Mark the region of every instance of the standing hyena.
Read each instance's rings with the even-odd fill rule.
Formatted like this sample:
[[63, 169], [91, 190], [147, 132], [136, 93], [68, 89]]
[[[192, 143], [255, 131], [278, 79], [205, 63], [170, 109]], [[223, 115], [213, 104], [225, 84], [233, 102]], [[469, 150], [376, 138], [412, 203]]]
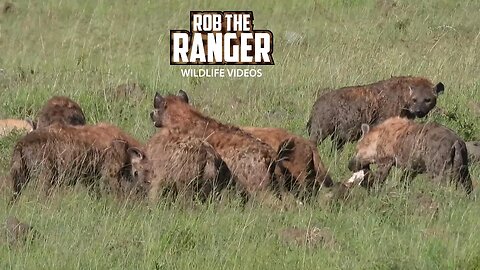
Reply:
[[80, 106], [74, 101], [67, 97], [63, 96], [55, 96], [50, 99], [47, 102], [40, 111], [37, 116], [37, 128], [41, 128], [49, 126], [56, 123], [75, 126], [80, 125], [85, 125], [86, 123], [85, 116]]
[[277, 153], [268, 145], [262, 142], [248, 133], [237, 127], [221, 123], [209, 117], [203, 115], [188, 103], [188, 96], [184, 91], [180, 90], [178, 95], [171, 95], [164, 97], [156, 93], [154, 100], [154, 109], [151, 116], [155, 126], [159, 128], [168, 128], [174, 133], [184, 136], [190, 136], [204, 140], [210, 144], [220, 155], [230, 169], [242, 193], [246, 194], [253, 195], [260, 191], [272, 188], [278, 193], [283, 187], [283, 179], [280, 166], [276, 160], [282, 158], [282, 152]]
[[406, 169], [412, 179], [419, 173], [427, 173], [429, 177], [442, 182], [446, 180], [455, 181], [463, 186], [468, 194], [472, 191], [472, 183], [468, 168], [468, 159], [466, 146], [463, 140], [451, 130], [435, 123], [420, 124], [406, 118], [394, 117], [387, 120], [371, 129], [366, 124], [362, 125], [362, 137], [357, 145], [357, 153], [349, 164], [350, 171], [369, 170], [369, 164], [377, 164], [378, 166], [375, 176], [370, 181], [369, 185], [376, 181], [383, 183], [393, 165]]
[[207, 200], [211, 195], [214, 197], [220, 193], [230, 182], [232, 177], [229, 169], [220, 156], [209, 144], [197, 138], [188, 136], [181, 136], [172, 133], [166, 128], [161, 128], [149, 141], [145, 147], [145, 155], [138, 155], [138, 162], [132, 162], [132, 170], [141, 173], [145, 182], [152, 185], [148, 196], [153, 200], [157, 197], [159, 192], [169, 191], [173, 192], [174, 197], [181, 195], [187, 198], [192, 198], [197, 197], [203, 202]]
[[444, 86], [441, 82], [435, 85], [426, 78], [418, 77], [392, 77], [390, 79], [363, 86], [346, 87], [325, 93], [317, 99], [313, 107], [307, 127], [311, 142], [318, 144], [331, 135], [339, 151], [347, 141], [356, 141], [361, 137], [360, 128], [362, 123], [373, 125], [377, 124], [388, 118], [398, 116], [404, 113], [408, 118], [423, 117], [436, 105], [437, 96], [444, 91]]
[[114, 126], [103, 124], [99, 126], [81, 126], [77, 127], [55, 124], [49, 127], [35, 130], [27, 134], [17, 142], [14, 148], [11, 161], [10, 178], [12, 182], [13, 194], [12, 203], [20, 195], [22, 190], [32, 178], [36, 178], [43, 189], [45, 196], [49, 194], [55, 185], [73, 185], [80, 181], [90, 187], [92, 191], [98, 191], [100, 184], [99, 177], [104, 178], [105, 186], [116, 192], [120, 190], [120, 186], [123, 181], [129, 181], [124, 169], [128, 167], [130, 162], [122, 158], [114, 159], [115, 153], [124, 154], [118, 151], [119, 148], [115, 146], [114, 141], [118, 139], [124, 141], [128, 148], [134, 148], [140, 145], [137, 141]]
[[[242, 129], [269, 145], [275, 149], [284, 149], [286, 157], [280, 161], [292, 176], [287, 181], [289, 188], [296, 191], [302, 197], [306, 196], [311, 197], [315, 196], [319, 188], [323, 185], [327, 187], [333, 186], [333, 182], [318, 153], [316, 146], [308, 140], [296, 135], [290, 133], [283, 129], [276, 128], [241, 127]], [[285, 145], [289, 142], [293, 148], [288, 150]]]

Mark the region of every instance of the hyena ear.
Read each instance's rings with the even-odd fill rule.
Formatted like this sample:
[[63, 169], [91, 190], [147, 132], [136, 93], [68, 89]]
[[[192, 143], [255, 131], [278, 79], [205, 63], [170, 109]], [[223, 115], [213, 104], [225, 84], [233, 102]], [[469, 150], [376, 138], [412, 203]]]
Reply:
[[143, 151], [136, 147], [131, 147], [127, 149], [127, 152], [129, 156], [131, 163], [137, 163], [141, 161], [145, 158]]
[[164, 103], [164, 99], [157, 91], [154, 98], [154, 108], [157, 109], [161, 108], [161, 105], [162, 107]]
[[189, 103], [189, 98], [187, 94], [184, 90], [179, 90], [177, 96], [181, 98], [185, 103]]
[[437, 95], [440, 94], [442, 94], [444, 91], [444, 84], [441, 82], [439, 82], [435, 87], [435, 91]]
[[363, 139], [365, 135], [369, 132], [370, 128], [370, 126], [368, 124], [364, 123], [361, 126], [362, 136], [361, 134], [361, 139]]

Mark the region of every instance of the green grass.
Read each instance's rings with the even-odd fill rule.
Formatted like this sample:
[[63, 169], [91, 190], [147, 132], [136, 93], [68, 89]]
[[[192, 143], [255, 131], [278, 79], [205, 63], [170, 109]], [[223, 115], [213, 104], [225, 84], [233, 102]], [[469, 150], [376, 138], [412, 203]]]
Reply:
[[[451, 128], [467, 140], [480, 139], [480, 120], [469, 106], [469, 102], [480, 102], [480, 31], [479, 2], [474, 0], [460, 2], [451, 0], [428, 1], [398, 0], [397, 5], [388, 12], [374, 1], [359, 0], [355, 1], [231, 1], [125, 1], [22, 1], [18, 0], [12, 13], [0, 14], [0, 66], [6, 73], [0, 76], [0, 118], [33, 118], [40, 107], [50, 96], [58, 94], [70, 96], [81, 104], [90, 123], [103, 121], [115, 123], [141, 140], [146, 141], [155, 131], [148, 117], [155, 91], [163, 93], [186, 89], [195, 106], [205, 113], [223, 121], [240, 125], [281, 127], [306, 137], [305, 124], [318, 90], [372, 82], [396, 75], [412, 75], [425, 76], [446, 85], [445, 94], [440, 97], [438, 105], [455, 117], [435, 115], [431, 118]], [[321, 196], [313, 205], [276, 207], [256, 205], [243, 209], [232, 203], [187, 207], [163, 204], [150, 208], [145, 205], [122, 205], [109, 198], [94, 200], [83, 191], [69, 191], [48, 201], [38, 200], [34, 190], [28, 191], [14, 208], [7, 207], [6, 199], [0, 201], [0, 220], [11, 214], [34, 225], [43, 237], [24, 248], [12, 249], [0, 244], [0, 269], [261, 269], [479, 269], [480, 263], [478, 188], [470, 200], [459, 191], [430, 185], [425, 178], [419, 176], [409, 190], [397, 187], [399, 171], [394, 171], [385, 190], [371, 195], [356, 189], [351, 200], [343, 204], [325, 205]], [[275, 37], [274, 55], [275, 66], [263, 66], [263, 77], [254, 79], [212, 78], [181, 78], [180, 67], [169, 66], [169, 29], [189, 29], [189, 10], [253, 10], [256, 29], [271, 29]], [[327, 228], [335, 237], [335, 245], [312, 248], [285, 243], [278, 232], [289, 227], [312, 227]], [[318, 148], [336, 181], [350, 177], [346, 165], [355, 147], [349, 144], [343, 153], [330, 153], [328, 141]], [[144, 98], [113, 100], [109, 89], [127, 81], [143, 83], [146, 87]], [[0, 172], [6, 173], [11, 152], [18, 134], [0, 140]], [[305, 36], [301, 44], [289, 45], [283, 34], [289, 30]], [[421, 192], [438, 205], [438, 211], [431, 211], [417, 198]], [[472, 164], [471, 173], [477, 185], [480, 178], [480, 167]]]

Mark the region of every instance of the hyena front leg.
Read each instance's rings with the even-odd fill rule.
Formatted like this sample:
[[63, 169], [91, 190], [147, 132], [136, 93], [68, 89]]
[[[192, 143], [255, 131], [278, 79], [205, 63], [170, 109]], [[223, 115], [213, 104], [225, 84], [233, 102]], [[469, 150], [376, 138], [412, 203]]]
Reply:
[[372, 179], [368, 181], [372, 181], [374, 182], [368, 185], [370, 186], [376, 186], [379, 188], [383, 187], [384, 184], [389, 174], [391, 169], [395, 163], [394, 160], [389, 159], [385, 159], [377, 162], [377, 169], [372, 177], [368, 179]]

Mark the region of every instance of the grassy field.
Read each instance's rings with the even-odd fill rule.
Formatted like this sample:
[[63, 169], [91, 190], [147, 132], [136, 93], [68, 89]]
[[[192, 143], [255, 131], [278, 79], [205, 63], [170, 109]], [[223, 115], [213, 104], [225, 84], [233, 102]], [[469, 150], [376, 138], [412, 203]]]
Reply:
[[[11, 9], [0, 14], [0, 118], [33, 118], [43, 103], [54, 94], [67, 95], [81, 103], [90, 123], [113, 122], [145, 142], [155, 131], [148, 117], [155, 91], [165, 93], [186, 90], [195, 106], [205, 113], [223, 121], [240, 125], [281, 127], [306, 137], [305, 125], [318, 90], [372, 82], [396, 75], [417, 75], [443, 82], [447, 88], [438, 105], [446, 114], [434, 113], [428, 118], [446, 125], [468, 140], [480, 139], [479, 113], [472, 108], [480, 103], [480, 2], [475, 0], [458, 1], [450, 0], [428, 1], [398, 0], [394, 6], [388, 1], [347, 0], [303, 1], [237, 1], [230, 3], [218, 0], [198, 1], [65, 1], [57, 0], [35, 1], [17, 0]], [[38, 200], [35, 190], [30, 189], [12, 209], [7, 204], [8, 190], [4, 190], [0, 202], [0, 223], [10, 214], [33, 224], [42, 237], [28, 246], [12, 249], [0, 243], [0, 269], [359, 269], [480, 269], [480, 207], [477, 201], [479, 189], [469, 199], [460, 191], [432, 185], [420, 176], [408, 190], [398, 187], [399, 170], [394, 170], [384, 190], [370, 195], [360, 189], [353, 191], [351, 200], [340, 204], [327, 204], [327, 195], [324, 191], [314, 204], [302, 206], [288, 204], [277, 206], [255, 205], [242, 208], [233, 202], [191, 207], [162, 204], [151, 208], [141, 204], [119, 204], [111, 198], [93, 199], [83, 190], [68, 190], [48, 201]], [[250, 10], [254, 12], [256, 29], [270, 29], [275, 35], [274, 66], [264, 66], [262, 78], [181, 78], [180, 67], [169, 66], [169, 29], [189, 29], [189, 10]], [[342, 153], [331, 153], [328, 141], [318, 149], [335, 180], [346, 180], [350, 175], [346, 165], [355, 145], [349, 144]], [[0, 173], [7, 173], [12, 148], [19, 135], [13, 135], [0, 140]], [[126, 98], [116, 98], [112, 92], [116, 85], [134, 81], [145, 85], [145, 92]], [[284, 229], [293, 228], [317, 228], [316, 245], [298, 243], [291, 239], [293, 233]], [[476, 186], [480, 179], [480, 165], [471, 165], [471, 173]], [[291, 31], [303, 38], [292, 45], [286, 37]]]

